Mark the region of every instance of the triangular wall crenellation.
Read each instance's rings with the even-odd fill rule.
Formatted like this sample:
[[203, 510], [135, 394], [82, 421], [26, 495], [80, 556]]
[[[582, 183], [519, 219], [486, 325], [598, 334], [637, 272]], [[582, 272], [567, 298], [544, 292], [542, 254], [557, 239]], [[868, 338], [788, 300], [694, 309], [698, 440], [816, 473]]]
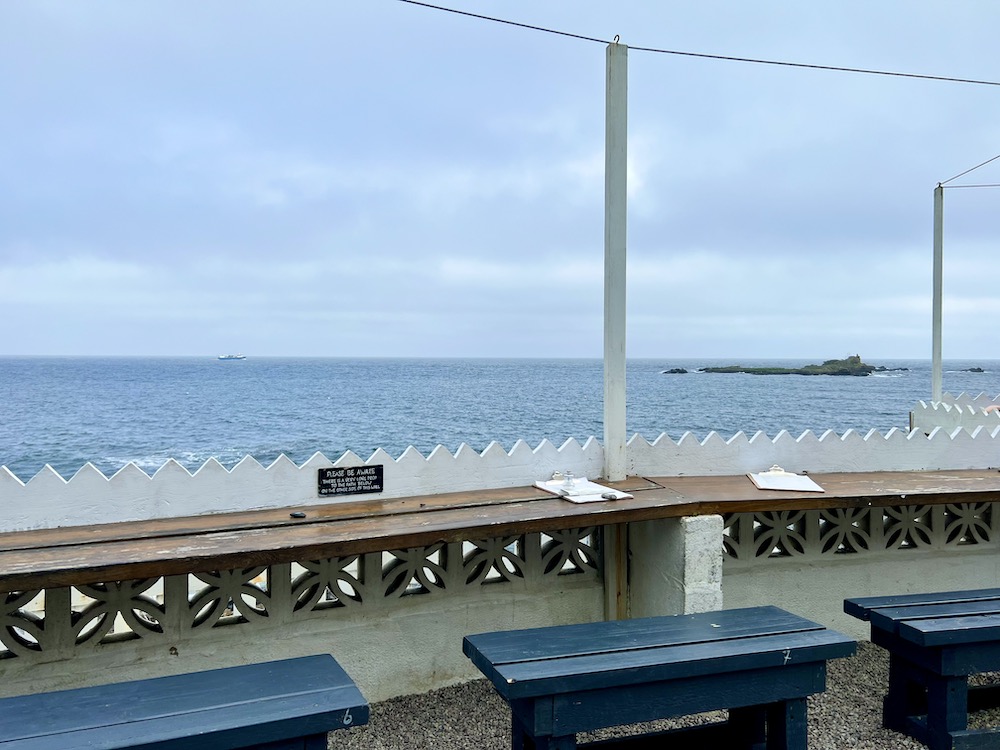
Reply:
[[[493, 442], [480, 454], [465, 443], [453, 454], [440, 445], [426, 457], [411, 445], [396, 459], [380, 448], [366, 461], [349, 450], [332, 462], [318, 451], [299, 467], [283, 453], [266, 467], [249, 455], [228, 470], [213, 457], [192, 472], [172, 458], [150, 475], [134, 464], [128, 464], [109, 478], [89, 462], [67, 481], [48, 464], [26, 483], [4, 467], [0, 467], [0, 532], [64, 526], [119, 522], [259, 509], [348, 502], [375, 497], [388, 498], [527, 485], [558, 470], [570, 470], [580, 476], [599, 477], [603, 466], [603, 446], [592, 437], [583, 445], [572, 438], [559, 447], [544, 439], [535, 450], [519, 439], [508, 453], [500, 443]], [[359, 466], [383, 465], [384, 492], [376, 494], [322, 497], [318, 492], [318, 469]]]
[[[318, 451], [300, 466], [283, 454], [266, 467], [248, 455], [230, 470], [212, 458], [192, 473], [176, 460], [168, 460], [151, 476], [132, 463], [108, 478], [89, 463], [67, 481], [48, 465], [26, 483], [0, 466], [0, 531], [139, 520], [269, 508], [350, 502], [374, 497], [389, 498], [530, 485], [557, 470], [591, 478], [601, 477], [605, 455], [601, 443], [592, 436], [582, 443], [572, 437], [558, 447], [544, 439], [534, 448], [519, 439], [508, 451], [494, 441], [481, 454], [464, 443], [453, 454], [440, 445], [426, 457], [411, 445], [396, 459], [380, 448], [366, 460], [349, 450], [333, 461]], [[988, 414], [997, 420], [970, 428], [937, 426], [928, 432], [892, 429], [887, 434], [825, 431], [819, 436], [809, 430], [796, 437], [783, 430], [772, 438], [760, 431], [749, 437], [741, 431], [727, 439], [715, 431], [700, 439], [690, 431], [675, 441], [663, 433], [652, 442], [637, 434], [629, 438], [627, 450], [628, 473], [643, 476], [720, 475], [761, 471], [776, 465], [793, 472], [857, 472], [980, 468], [1000, 466], [1000, 416]], [[383, 465], [383, 493], [320, 497], [318, 490], [319, 469]], [[938, 413], [960, 412], [968, 407], [938, 404]]]
[[1000, 395], [995, 400], [982, 393], [975, 397], [963, 393], [955, 397], [945, 393], [940, 402], [928, 401], [919, 401], [910, 414], [910, 422], [911, 430], [918, 430], [928, 435], [936, 426], [951, 430], [962, 428], [971, 431], [980, 426], [990, 429], [1000, 428], [1000, 408], [987, 411], [987, 407], [1000, 407]]
[[875, 430], [863, 435], [850, 429], [841, 436], [830, 430], [818, 437], [809, 430], [796, 438], [784, 430], [773, 438], [759, 432], [749, 439], [740, 433], [724, 443], [710, 437], [699, 443], [686, 433], [678, 443], [661, 435], [653, 444], [635, 439], [629, 443], [630, 473], [649, 476], [712, 475], [727, 475], [766, 470], [776, 464], [788, 471], [805, 472], [861, 472], [980, 468], [1000, 466], [1000, 430], [978, 432], [975, 436], [964, 430], [939, 430], [930, 435], [915, 431], [909, 433], [894, 428], [884, 435]]

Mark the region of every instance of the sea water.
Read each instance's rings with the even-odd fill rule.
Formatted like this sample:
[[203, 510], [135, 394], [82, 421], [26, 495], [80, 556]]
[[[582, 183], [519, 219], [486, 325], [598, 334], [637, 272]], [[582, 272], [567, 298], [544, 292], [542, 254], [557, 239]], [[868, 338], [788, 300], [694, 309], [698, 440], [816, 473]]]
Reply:
[[[89, 461], [109, 476], [130, 461], [151, 474], [171, 457], [193, 471], [212, 456], [229, 467], [248, 454], [266, 465], [283, 453], [299, 464], [318, 451], [334, 460], [349, 449], [365, 459], [379, 447], [396, 457], [411, 445], [426, 455], [438, 444], [453, 452], [463, 443], [481, 452], [494, 440], [508, 450], [520, 439], [534, 447], [545, 438], [558, 446], [571, 437], [581, 441], [603, 433], [603, 363], [599, 360], [253, 358], [229, 362], [210, 358], [52, 357], [0, 357], [0, 462], [25, 481], [47, 464], [67, 478]], [[627, 431], [653, 440], [663, 432], [677, 440], [687, 431], [702, 439], [714, 430], [726, 439], [737, 433], [834, 432], [907, 429], [910, 409], [931, 395], [930, 361], [866, 360], [893, 370], [867, 377], [725, 374], [698, 373], [697, 368], [724, 365], [799, 367], [819, 361], [787, 360], [629, 360], [627, 368]], [[942, 378], [945, 392], [1000, 395], [1000, 360], [946, 361]], [[665, 374], [672, 368], [688, 369], [688, 374]]]

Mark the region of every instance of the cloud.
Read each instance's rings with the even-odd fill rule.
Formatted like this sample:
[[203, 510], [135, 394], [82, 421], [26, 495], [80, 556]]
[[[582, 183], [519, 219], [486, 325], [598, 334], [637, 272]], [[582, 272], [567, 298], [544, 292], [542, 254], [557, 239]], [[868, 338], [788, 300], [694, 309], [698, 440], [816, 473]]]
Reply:
[[[600, 357], [603, 276], [605, 51], [602, 45], [401, 5], [293, 3], [279, 12], [267, 5], [113, 2], [96, 10], [62, 0], [6, 8], [0, 39], [0, 95], [17, 116], [0, 120], [0, 309], [11, 318], [31, 321], [8, 337], [7, 351], [180, 353], [238, 349], [263, 353], [575, 355]], [[930, 1], [874, 5], [853, 0], [837, 5], [719, 2], [666, 9], [651, 4], [527, 3], [517, 0], [498, 15], [594, 37], [622, 36], [629, 49], [629, 353], [728, 354], [742, 351], [791, 356], [814, 348], [924, 356], [929, 345], [931, 197], [934, 184], [996, 154], [1000, 107], [990, 87], [739, 63], [639, 51], [636, 46], [988, 79], [1000, 10], [992, 3], [971, 1], [944, 14]], [[991, 275], [997, 230], [996, 191], [948, 190], [946, 197], [946, 340], [974, 352], [996, 348], [988, 319], [996, 298]], [[973, 176], [1000, 183], [1000, 161]]]

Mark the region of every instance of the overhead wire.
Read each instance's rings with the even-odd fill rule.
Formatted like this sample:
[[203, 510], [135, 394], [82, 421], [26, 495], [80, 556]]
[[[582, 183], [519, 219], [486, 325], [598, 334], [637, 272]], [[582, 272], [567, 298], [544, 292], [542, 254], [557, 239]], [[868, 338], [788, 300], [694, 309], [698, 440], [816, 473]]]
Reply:
[[917, 79], [994, 86], [1000, 86], [1000, 82], [994, 81], [902, 72], [840, 66], [814, 64], [721, 55], [642, 47], [629, 47], [630, 50], [653, 52], [663, 54], [737, 62], [818, 70]]
[[416, 0], [398, 0], [402, 2], [408, 4], [446, 12], [496, 23], [508, 25], [546, 33], [599, 43], [609, 44], [609, 41], [577, 34], [509, 20], [446, 7]]
[[[928, 80], [944, 82], [991, 86], [1000, 86], [1000, 81], [976, 79], [841, 66], [825, 65], [694, 52], [651, 47], [634, 46], [628, 48], [634, 51], [724, 61], [838, 72]], [[446, 7], [418, 0], [397, 0], [403, 3], [505, 25], [607, 45], [618, 41], [618, 36], [612, 41], [515, 21]]]
[[[1000, 82], [996, 81], [891, 71], [842, 66], [824, 65], [683, 51], [652, 47], [632, 46], [628, 48], [633, 51], [725, 61], [777, 66], [805, 69], [862, 74], [991, 86], [1000, 86]], [[418, 0], [397, 0], [403, 3], [495, 23], [591, 42], [605, 44], [618, 43], [618, 35], [611, 41], [550, 28], [442, 6]], [[1000, 154], [940, 183], [942, 187], [955, 180], [999, 159]], [[950, 186], [950, 188], [971, 187], [1000, 187], [1000, 184]]]
[[[1000, 154], [991, 158], [944, 181], [938, 184], [944, 186], [953, 181], [995, 161], [1000, 158]], [[971, 186], [951, 186], [954, 187], [973, 187]]]

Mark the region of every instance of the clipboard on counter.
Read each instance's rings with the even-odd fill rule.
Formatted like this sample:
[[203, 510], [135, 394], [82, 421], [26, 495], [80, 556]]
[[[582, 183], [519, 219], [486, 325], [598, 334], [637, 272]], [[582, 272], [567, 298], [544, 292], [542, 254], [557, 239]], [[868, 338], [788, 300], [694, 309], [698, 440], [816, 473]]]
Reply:
[[758, 489], [768, 490], [811, 492], [826, 492], [823, 488], [808, 476], [786, 471], [776, 465], [765, 471], [757, 473], [751, 473], [747, 475]]
[[631, 499], [634, 495], [601, 485], [581, 477], [567, 481], [563, 478], [535, 482], [534, 486], [551, 493], [571, 502], [578, 503], [603, 502], [624, 499]]

